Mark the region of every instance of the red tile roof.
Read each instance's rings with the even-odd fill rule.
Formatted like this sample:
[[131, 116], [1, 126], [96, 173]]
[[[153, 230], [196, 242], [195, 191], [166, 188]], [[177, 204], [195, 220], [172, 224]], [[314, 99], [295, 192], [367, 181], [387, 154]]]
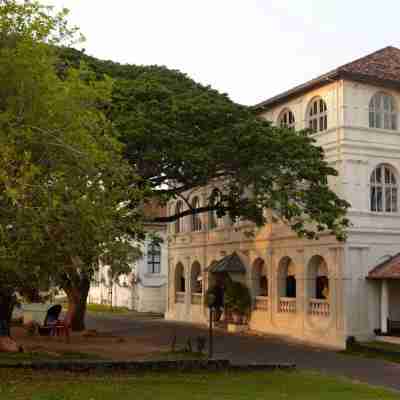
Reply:
[[368, 275], [368, 279], [400, 279], [400, 252], [392, 257], [385, 261], [381, 263], [371, 270]]
[[324, 85], [334, 80], [342, 79], [346, 79], [373, 84], [380, 86], [400, 89], [400, 49], [390, 46], [388, 46], [371, 54], [339, 67], [329, 72], [314, 79], [262, 102], [252, 107], [257, 111], [261, 111], [272, 106], [283, 102], [300, 95], [310, 90]]

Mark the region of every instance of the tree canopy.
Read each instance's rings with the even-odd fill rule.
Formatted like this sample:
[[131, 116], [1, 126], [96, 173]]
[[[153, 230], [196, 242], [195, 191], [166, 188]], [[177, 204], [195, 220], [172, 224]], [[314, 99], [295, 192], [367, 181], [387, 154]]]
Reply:
[[[228, 97], [207, 86], [200, 85], [178, 71], [156, 66], [121, 65], [110, 61], [101, 61], [72, 49], [62, 49], [60, 54], [66, 64], [78, 65], [82, 60], [95, 72], [98, 78], [108, 75], [114, 79], [111, 107], [107, 114], [117, 132], [120, 141], [126, 145], [126, 157], [136, 169], [143, 183], [152, 187], [153, 195], [165, 202], [170, 199], [181, 197], [187, 204], [186, 210], [159, 220], [169, 222], [189, 214], [205, 212], [215, 208], [220, 215], [228, 213], [232, 220], [245, 219], [261, 224], [267, 223], [265, 210], [270, 209], [272, 217], [282, 220], [301, 236], [316, 238], [319, 232], [329, 231], [342, 241], [349, 223], [345, 216], [348, 204], [337, 196], [328, 185], [329, 178], [337, 176], [337, 171], [325, 162], [322, 148], [318, 147], [309, 131], [297, 131], [283, 127], [277, 127], [256, 115], [252, 109], [234, 103]], [[217, 202], [211, 199], [209, 204], [193, 210], [187, 195], [194, 189], [214, 183], [220, 192]]]

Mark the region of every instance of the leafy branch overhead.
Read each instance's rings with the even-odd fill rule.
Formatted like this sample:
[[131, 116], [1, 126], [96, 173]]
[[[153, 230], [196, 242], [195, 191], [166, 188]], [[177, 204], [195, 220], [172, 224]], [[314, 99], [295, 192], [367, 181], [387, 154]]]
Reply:
[[[322, 149], [316, 145], [309, 132], [276, 127], [253, 113], [251, 109], [234, 103], [225, 95], [195, 82], [182, 73], [155, 66], [120, 65], [109, 61], [101, 61], [70, 49], [62, 49], [61, 54], [65, 64], [77, 65], [83, 60], [100, 78], [107, 74], [115, 80], [112, 93], [112, 103], [108, 115], [118, 133], [120, 139], [126, 146], [126, 156], [136, 169], [144, 184], [152, 188], [154, 196], [165, 202], [173, 198], [183, 198], [187, 205], [186, 211], [157, 220], [168, 223], [186, 215], [205, 212], [215, 209], [222, 215], [228, 213], [233, 220], [240, 218], [262, 224], [266, 222], [266, 209], [271, 210], [271, 215], [284, 221], [301, 236], [312, 238], [322, 231], [330, 231], [340, 239], [345, 239], [345, 230], [349, 223], [345, 216], [348, 204], [337, 196], [326, 183], [334, 181], [337, 172], [326, 163]], [[193, 209], [188, 201], [188, 193], [204, 185], [215, 185], [220, 191], [219, 201]]]

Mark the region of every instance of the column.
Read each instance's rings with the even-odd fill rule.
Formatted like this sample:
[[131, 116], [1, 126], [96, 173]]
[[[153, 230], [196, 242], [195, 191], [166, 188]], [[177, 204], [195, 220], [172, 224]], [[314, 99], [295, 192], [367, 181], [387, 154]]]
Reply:
[[387, 320], [389, 316], [389, 295], [388, 284], [387, 280], [382, 280], [381, 287], [381, 329], [382, 333], [387, 333], [388, 329], [388, 325]]
[[191, 309], [191, 259], [188, 255], [184, 258], [186, 259], [185, 274], [185, 319], [189, 321]]

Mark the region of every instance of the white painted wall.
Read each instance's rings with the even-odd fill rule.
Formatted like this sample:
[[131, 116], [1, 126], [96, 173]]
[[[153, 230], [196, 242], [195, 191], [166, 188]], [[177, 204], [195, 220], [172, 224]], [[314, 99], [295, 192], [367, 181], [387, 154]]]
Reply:
[[[166, 289], [168, 269], [168, 246], [166, 234], [166, 227], [157, 225], [159, 226], [150, 226], [149, 229], [156, 233], [164, 241], [161, 244], [161, 268], [160, 273], [150, 273], [147, 263], [147, 249], [150, 242], [149, 238], [143, 243], [138, 244], [141, 248], [143, 257], [136, 262], [132, 267], [132, 271], [130, 274], [119, 276], [119, 282], [112, 285], [112, 306], [124, 307], [141, 312], [151, 312], [164, 313], [166, 305]], [[89, 303], [110, 304], [110, 283], [107, 272], [109, 268], [107, 265], [100, 265], [98, 275], [100, 281], [98, 285], [92, 283], [88, 298]]]

